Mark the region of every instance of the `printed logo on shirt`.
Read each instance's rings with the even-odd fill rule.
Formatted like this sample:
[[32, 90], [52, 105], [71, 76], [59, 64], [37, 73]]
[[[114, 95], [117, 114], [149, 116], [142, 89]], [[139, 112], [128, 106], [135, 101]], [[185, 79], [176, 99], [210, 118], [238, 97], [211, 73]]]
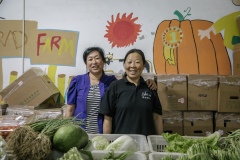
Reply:
[[145, 91], [146, 92], [142, 92], [142, 98], [145, 99], [149, 99], [150, 101], [151, 97], [151, 93], [150, 95], [149, 93]]

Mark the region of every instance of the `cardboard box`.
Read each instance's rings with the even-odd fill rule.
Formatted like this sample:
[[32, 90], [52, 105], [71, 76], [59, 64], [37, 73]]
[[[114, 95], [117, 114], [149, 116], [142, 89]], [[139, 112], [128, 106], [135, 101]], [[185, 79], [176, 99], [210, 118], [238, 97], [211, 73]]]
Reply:
[[234, 44], [233, 53], [233, 75], [238, 75], [239, 77], [240, 73], [240, 43], [239, 43], [235, 45]]
[[226, 136], [230, 133], [238, 129], [240, 129], [240, 113], [215, 113], [215, 129], [213, 130], [222, 132], [222, 136]]
[[217, 111], [218, 99], [217, 101], [218, 91], [218, 77], [215, 75], [189, 75], [188, 78], [188, 110], [195, 111]]
[[183, 114], [183, 129], [184, 135], [189, 136], [205, 136], [211, 133], [213, 133], [213, 112], [190, 112], [184, 111]]
[[172, 134], [177, 133], [180, 135], [183, 135], [183, 118], [182, 111], [164, 111], [162, 116], [163, 122], [163, 132], [174, 133]]
[[218, 112], [235, 112], [240, 113], [240, 76], [220, 76], [219, 79], [218, 98]]
[[44, 71], [39, 68], [31, 68], [22, 75], [12, 83], [0, 92], [0, 94], [8, 105], [27, 105], [36, 107], [41, 104], [44, 103], [55, 103], [59, 95], [59, 90], [46, 74]]
[[160, 99], [162, 106], [163, 111], [168, 111], [177, 110], [181, 111], [182, 110], [187, 110], [187, 82], [186, 75], [157, 75], [158, 95]]
[[155, 78], [155, 74], [151, 73], [142, 73], [141, 75], [145, 81], [146, 80], [149, 79], [154, 80]]

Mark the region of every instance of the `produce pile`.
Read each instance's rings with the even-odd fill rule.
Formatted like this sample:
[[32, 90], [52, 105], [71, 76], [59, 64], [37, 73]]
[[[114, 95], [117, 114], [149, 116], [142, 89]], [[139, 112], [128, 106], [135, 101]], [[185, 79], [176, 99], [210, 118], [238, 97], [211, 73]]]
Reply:
[[[62, 148], [56, 147], [62, 151], [68, 151], [58, 160], [85, 160], [84, 158], [86, 155], [88, 160], [96, 160], [96, 158], [100, 160], [125, 160], [125, 159], [136, 151], [137, 151], [137, 144], [134, 139], [127, 135], [123, 135], [119, 137], [112, 142], [110, 143], [104, 136], [100, 135], [97, 135], [91, 139], [88, 140], [87, 145], [81, 150], [80, 150], [75, 147], [63, 149]], [[91, 152], [91, 151], [96, 150], [107, 151], [106, 153], [102, 158], [98, 157], [94, 157]], [[58, 139], [57, 140], [58, 142], [62, 142], [62, 140], [60, 140], [62, 135], [58, 135], [59, 130], [55, 133], [54, 138], [57, 134]], [[115, 155], [114, 152], [116, 151], [124, 151], [119, 154], [120, 155]], [[56, 143], [54, 139], [52, 142], [58, 146], [61, 146], [61, 144]], [[83, 143], [86, 144], [86, 142]]]
[[[58, 118], [46, 119], [39, 119], [33, 122], [20, 126], [15, 129], [8, 135], [6, 139], [6, 143], [7, 149], [11, 151], [12, 155], [15, 155], [16, 160], [24, 160], [28, 159], [41, 160], [49, 160], [53, 159], [66, 160], [82, 160], [87, 158], [89, 160], [94, 160], [91, 151], [94, 150], [103, 150], [107, 151], [104, 156], [101, 160], [123, 160], [130, 155], [137, 151], [137, 144], [130, 136], [126, 135], [121, 136], [112, 142], [111, 143], [104, 137], [99, 135], [90, 140], [87, 133], [79, 125], [84, 125], [84, 121], [74, 118], [70, 118], [56, 117]], [[53, 157], [53, 151], [56, 151], [62, 154], [62, 157]], [[115, 155], [113, 151], [125, 151], [120, 154], [119, 153]]]
[[[59, 159], [57, 160], [86, 160], [83, 156], [83, 155], [87, 155], [88, 158], [86, 159], [91, 160], [95, 160], [97, 159], [93, 157], [91, 152], [82, 150], [79, 150], [75, 147], [72, 148]], [[99, 160], [124, 160], [130, 155], [134, 153], [135, 152], [123, 152], [116, 156], [115, 157], [114, 150], [110, 150], [107, 154], [105, 154], [103, 158], [96, 158]]]
[[117, 151], [126, 151], [135, 152], [139, 149], [138, 148], [136, 141], [133, 138], [128, 135], [123, 135], [119, 137], [112, 142], [110, 143], [106, 137], [99, 135], [94, 137], [90, 140], [89, 141], [87, 145], [84, 149], [85, 150], [90, 150], [88, 151], [95, 150], [101, 150], [112, 151], [110, 150]]
[[[182, 136], [178, 134], [174, 134], [164, 133], [162, 135], [168, 143], [168, 144], [165, 149], [164, 152], [173, 152], [184, 153], [176, 159], [179, 160], [235, 160], [239, 159], [240, 155], [240, 129], [238, 129], [227, 136], [225, 137], [221, 137], [220, 133], [217, 131], [205, 137], [194, 139], [190, 137], [184, 136]], [[164, 160], [176, 160], [171, 157], [171, 153], [169, 155], [161, 159]]]
[[[95, 150], [108, 151], [104, 153], [101, 154], [106, 154], [102, 157], [104, 158], [96, 157], [100, 160], [124, 160], [129, 156], [138, 150], [138, 148], [137, 144], [133, 138], [127, 135], [123, 135], [119, 137], [112, 142], [110, 143], [107, 138], [101, 135], [97, 135], [91, 139], [88, 140], [87, 145], [81, 150], [79, 150], [75, 147], [72, 148], [68, 150], [69, 151], [62, 156], [59, 160], [75, 160], [73, 159], [80, 160], [84, 160], [84, 159], [83, 155], [87, 156], [87, 160], [94, 160], [97, 159], [92, 155], [91, 151]], [[115, 155], [114, 152], [116, 151], [124, 151], [119, 154], [120, 155]], [[57, 135], [57, 133], [54, 134]], [[61, 135], [58, 136], [61, 137]]]
[[[81, 144], [80, 146], [79, 141], [74, 140], [74, 144], [72, 141], [62, 144], [65, 149], [67, 144], [71, 143], [72, 147], [76, 147], [81, 150], [82, 145], [84, 148], [88, 141], [88, 136], [86, 133], [79, 125], [84, 122], [75, 118], [68, 118], [58, 117], [53, 119], [42, 119], [20, 126], [14, 130], [7, 136], [6, 140], [8, 149], [12, 151], [14, 155], [17, 155], [17, 159], [20, 160], [32, 159], [37, 160], [43, 160], [50, 159], [50, 155], [52, 151], [54, 145], [53, 140], [55, 136], [59, 129], [63, 130], [66, 126], [71, 126], [76, 128], [71, 130], [74, 132], [77, 127], [77, 134], [75, 133], [76, 139], [82, 139], [81, 136], [85, 137], [85, 145]], [[65, 135], [64, 137], [72, 136], [70, 135]], [[63, 143], [65, 141], [61, 139]]]

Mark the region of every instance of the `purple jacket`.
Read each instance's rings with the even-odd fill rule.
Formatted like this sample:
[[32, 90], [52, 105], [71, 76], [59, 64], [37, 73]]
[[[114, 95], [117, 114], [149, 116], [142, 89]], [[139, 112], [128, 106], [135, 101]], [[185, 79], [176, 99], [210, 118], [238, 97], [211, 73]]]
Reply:
[[[75, 106], [74, 116], [76, 117], [76, 115], [78, 119], [86, 119], [87, 115], [87, 109], [86, 102], [87, 98], [90, 88], [90, 80], [87, 72], [86, 74], [80, 75], [77, 76], [72, 79], [70, 83], [67, 95], [67, 104], [71, 105], [74, 104]], [[100, 79], [99, 86], [100, 90], [101, 100], [102, 100], [104, 94], [108, 87], [109, 87], [110, 83], [116, 80], [115, 76], [110, 76], [106, 75], [103, 71], [102, 77]], [[103, 133], [103, 115], [99, 114], [98, 119], [98, 123], [99, 133]], [[84, 128], [85, 128], [85, 126], [81, 126]]]

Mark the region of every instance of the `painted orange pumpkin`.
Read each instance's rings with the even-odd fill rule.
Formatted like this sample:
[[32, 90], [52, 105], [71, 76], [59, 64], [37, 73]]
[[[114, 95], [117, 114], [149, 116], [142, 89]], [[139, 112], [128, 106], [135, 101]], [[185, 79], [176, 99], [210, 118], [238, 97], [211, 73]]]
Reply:
[[214, 23], [204, 20], [178, 20], [174, 19], [172, 20], [166, 20], [160, 23], [157, 29], [154, 41], [153, 56], [154, 54], [154, 65], [156, 74], [203, 74], [226, 75], [231, 75], [231, 64], [226, 47], [224, 45], [223, 39], [221, 34], [219, 33], [215, 35], [212, 33], [210, 34], [211, 40], [205, 37], [201, 41], [198, 35], [198, 29], [205, 30], [211, 27]]

